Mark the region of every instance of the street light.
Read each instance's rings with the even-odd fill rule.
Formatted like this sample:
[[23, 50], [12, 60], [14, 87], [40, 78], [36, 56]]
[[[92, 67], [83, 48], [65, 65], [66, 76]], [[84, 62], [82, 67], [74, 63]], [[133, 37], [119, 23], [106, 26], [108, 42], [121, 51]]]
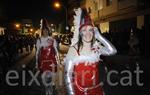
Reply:
[[17, 29], [20, 28], [20, 24], [16, 23], [18, 24], [15, 24], [15, 26]]
[[60, 3], [59, 2], [55, 2], [54, 6], [57, 8], [60, 8]]
[[30, 31], [33, 32], [33, 28], [30, 28]]
[[55, 2], [54, 5], [56, 8], [60, 8], [61, 6], [65, 9], [65, 11], [66, 15], [65, 13], [66, 16], [65, 20], [66, 19], [65, 23], [66, 21], [66, 25], [65, 29], [68, 30], [69, 30], [69, 28], [67, 24], [67, 14], [68, 14], [66, 6], [65, 7], [62, 3], [62, 5], [58, 2]]

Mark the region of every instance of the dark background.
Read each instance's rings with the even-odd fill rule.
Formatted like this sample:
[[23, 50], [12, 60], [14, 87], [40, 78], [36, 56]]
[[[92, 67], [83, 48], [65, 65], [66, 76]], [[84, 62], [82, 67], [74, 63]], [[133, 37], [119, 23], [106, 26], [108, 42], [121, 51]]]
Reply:
[[[35, 23], [39, 21], [42, 18], [46, 18], [52, 22], [52, 23], [56, 23], [57, 25], [57, 23], [62, 21], [63, 18], [64, 20], [65, 15], [63, 11], [63, 8], [58, 9], [54, 8], [54, 2], [57, 0], [0, 0], [0, 17], [4, 19], [32, 19]], [[67, 5], [65, 4], [66, 0], [60, 0], [58, 1], [64, 4], [62, 5]]]

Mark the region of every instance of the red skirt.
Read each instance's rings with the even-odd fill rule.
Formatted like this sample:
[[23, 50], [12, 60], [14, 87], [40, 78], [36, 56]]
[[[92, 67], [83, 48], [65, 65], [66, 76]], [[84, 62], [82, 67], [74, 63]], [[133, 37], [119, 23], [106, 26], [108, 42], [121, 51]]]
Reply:
[[42, 48], [41, 51], [39, 58], [39, 68], [41, 72], [47, 71], [56, 72], [57, 72], [57, 63], [55, 55], [55, 51], [53, 47], [51, 46], [50, 46], [46, 48]]
[[98, 66], [99, 66], [98, 63], [87, 64], [83, 63], [79, 63], [78, 65], [75, 65], [74, 70], [73, 81], [74, 81], [73, 85], [75, 93], [75, 95], [103, 95], [103, 91], [101, 86], [100, 83], [99, 75]]
[[39, 68], [41, 72], [49, 71], [52, 72], [57, 72], [57, 66], [56, 62], [55, 62], [52, 60], [42, 60], [40, 63], [40, 64]]

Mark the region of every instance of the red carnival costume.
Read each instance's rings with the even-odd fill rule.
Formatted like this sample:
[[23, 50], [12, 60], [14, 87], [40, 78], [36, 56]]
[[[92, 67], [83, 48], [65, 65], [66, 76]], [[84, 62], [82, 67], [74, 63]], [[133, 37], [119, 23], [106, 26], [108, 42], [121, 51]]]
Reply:
[[39, 57], [38, 61], [38, 63], [39, 61], [38, 66], [41, 72], [47, 71], [56, 72], [57, 70], [57, 63], [56, 59], [57, 61], [56, 56], [55, 45], [53, 44], [56, 44], [55, 40], [52, 38], [48, 36], [49, 37], [43, 38], [45, 37], [40, 38], [37, 43], [37, 48], [39, 52], [38, 55], [38, 59]]
[[[81, 19], [81, 15], [83, 11], [81, 8], [79, 8], [75, 10], [74, 23], [75, 30], [74, 31], [74, 35], [72, 41], [71, 47], [70, 47], [67, 55], [65, 59], [65, 80], [67, 88], [68, 94], [71, 95], [103, 95], [104, 92], [102, 88], [102, 84], [100, 83], [99, 66], [101, 59], [100, 60], [100, 55], [111, 55], [116, 53], [117, 52], [114, 46], [106, 39], [99, 33], [98, 29], [91, 24], [91, 19], [87, 16], [86, 15], [84, 19]], [[88, 54], [85, 49], [84, 53], [80, 54], [79, 49], [77, 49], [79, 40], [80, 29], [84, 26], [86, 26], [87, 25], [91, 25], [93, 28], [93, 35], [96, 40], [95, 41], [92, 45], [91, 50]], [[103, 45], [103, 46], [101, 45], [102, 43]]]
[[74, 73], [73, 83], [74, 91], [76, 94], [77, 95], [103, 95], [103, 89], [102, 91], [100, 80], [98, 67], [100, 63], [98, 59], [95, 58], [91, 60], [90, 59], [96, 56], [90, 55], [92, 56], [82, 56], [78, 55], [78, 58], [80, 59], [74, 59], [78, 61], [73, 63], [74, 64], [75, 64], [73, 71]]
[[51, 32], [49, 28], [50, 28], [46, 19], [41, 19], [40, 24], [41, 28], [40, 26], [41, 32], [41, 38], [38, 39], [36, 43], [36, 68], [38, 67], [39, 71], [40, 69], [42, 81], [45, 87], [45, 94], [48, 95], [53, 95], [53, 92], [56, 87], [57, 89], [57, 82], [56, 84], [57, 78], [57, 65], [60, 64], [59, 61], [59, 53], [57, 49], [57, 44], [55, 39], [50, 36]]

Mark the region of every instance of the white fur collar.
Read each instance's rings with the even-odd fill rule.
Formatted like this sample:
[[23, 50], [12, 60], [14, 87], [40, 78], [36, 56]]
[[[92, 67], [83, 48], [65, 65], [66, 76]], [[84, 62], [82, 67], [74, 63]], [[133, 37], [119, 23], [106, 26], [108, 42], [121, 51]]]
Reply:
[[48, 40], [52, 40], [52, 37], [48, 36], [49, 37], [41, 37], [41, 42], [40, 47], [45, 47], [49, 46], [49, 44]]
[[72, 61], [73, 64], [76, 65], [83, 62], [86, 63], [90, 64], [91, 62], [91, 64], [96, 62], [100, 61], [99, 55], [98, 57], [96, 54], [92, 54], [90, 55], [86, 56], [88, 55], [82, 55], [74, 57], [74, 59]]

